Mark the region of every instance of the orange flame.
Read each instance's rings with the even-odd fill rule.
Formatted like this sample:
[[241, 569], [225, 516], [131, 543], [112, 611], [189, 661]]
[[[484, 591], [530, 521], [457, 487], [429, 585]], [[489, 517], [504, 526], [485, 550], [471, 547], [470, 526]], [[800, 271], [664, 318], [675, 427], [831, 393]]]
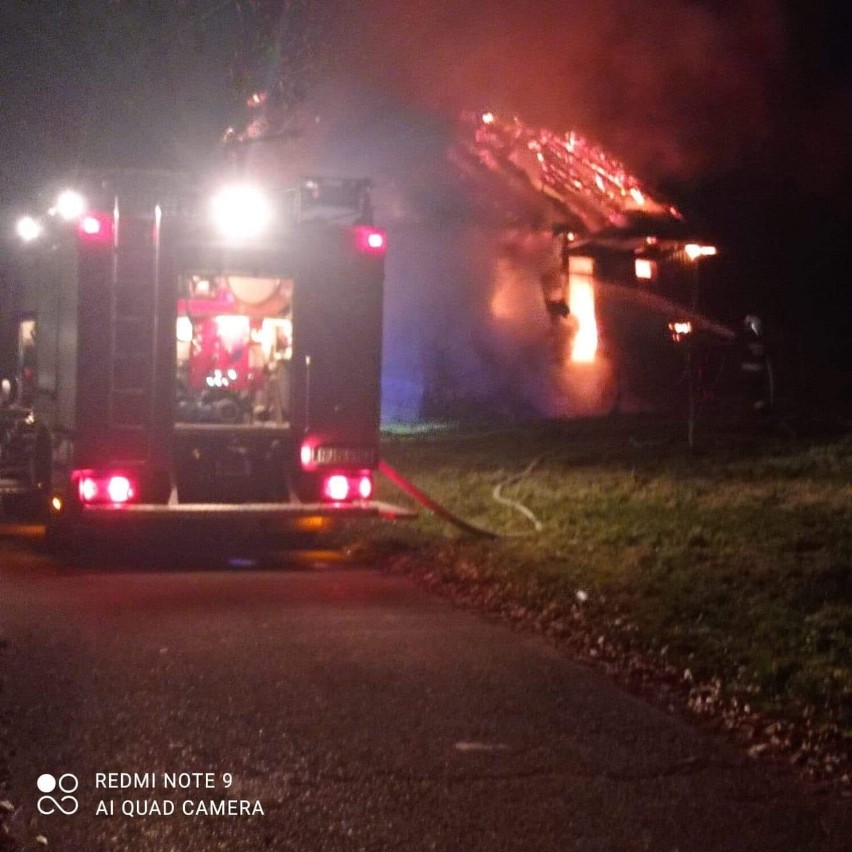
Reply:
[[576, 332], [573, 339], [571, 353], [571, 361], [577, 363], [591, 363], [595, 361], [598, 345], [598, 332], [595, 309], [594, 274], [594, 261], [587, 257], [574, 256], [569, 259], [568, 290], [570, 313], [576, 324]]
[[576, 363], [591, 363], [595, 361], [598, 345], [598, 332], [595, 311], [594, 287], [592, 281], [574, 277], [570, 281], [570, 298], [569, 303], [570, 311], [579, 324], [572, 343], [571, 360]]

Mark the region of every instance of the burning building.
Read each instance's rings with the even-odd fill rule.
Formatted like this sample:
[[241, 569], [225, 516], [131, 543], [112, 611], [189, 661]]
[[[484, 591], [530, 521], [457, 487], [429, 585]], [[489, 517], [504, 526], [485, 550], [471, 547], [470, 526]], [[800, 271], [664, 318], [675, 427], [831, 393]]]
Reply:
[[304, 112], [299, 129], [274, 149], [255, 146], [252, 157], [266, 157], [270, 168], [298, 173], [369, 174], [375, 178], [376, 221], [388, 231], [382, 414], [387, 423], [482, 410], [533, 416], [583, 416], [624, 408], [657, 407], [683, 372], [685, 328], [726, 344], [736, 336], [727, 326], [708, 320], [698, 281], [714, 251], [673, 205], [658, 197], [615, 158], [576, 131], [557, 133], [490, 112], [466, 113], [453, 122], [407, 108], [380, 95], [343, 99], [336, 92]]
[[[548, 416], [574, 416], [605, 413], [617, 407], [655, 406], [683, 368], [683, 351], [670, 347], [685, 337], [673, 335], [669, 323], [683, 322], [720, 341], [731, 341], [734, 332], [704, 316], [698, 290], [698, 263], [716, 250], [701, 240], [674, 206], [656, 197], [618, 161], [574, 131], [558, 134], [488, 113], [462, 115], [447, 153], [465, 209], [464, 221], [419, 223], [411, 236], [398, 224], [395, 260], [389, 270], [389, 318], [386, 345], [387, 416], [434, 415], [473, 406]], [[402, 350], [417, 359], [414, 369], [400, 370]], [[420, 295], [403, 288], [422, 287]]]

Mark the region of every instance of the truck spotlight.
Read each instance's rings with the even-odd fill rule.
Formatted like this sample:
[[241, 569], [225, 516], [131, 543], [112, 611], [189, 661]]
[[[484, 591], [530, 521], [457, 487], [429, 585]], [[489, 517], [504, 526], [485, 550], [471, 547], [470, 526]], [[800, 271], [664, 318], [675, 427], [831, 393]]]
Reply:
[[86, 212], [87, 206], [86, 201], [80, 193], [70, 189], [62, 192], [57, 199], [56, 205], [51, 211], [51, 213], [57, 213], [64, 221], [72, 221], [78, 219]]
[[234, 185], [222, 189], [214, 198], [212, 204], [213, 219], [220, 232], [229, 240], [237, 242], [258, 237], [268, 228], [272, 215], [272, 208], [267, 198], [255, 187], [248, 185]]
[[43, 227], [41, 223], [31, 216], [26, 215], [17, 221], [16, 228], [16, 232], [18, 236], [23, 242], [28, 243], [38, 238], [43, 232]]

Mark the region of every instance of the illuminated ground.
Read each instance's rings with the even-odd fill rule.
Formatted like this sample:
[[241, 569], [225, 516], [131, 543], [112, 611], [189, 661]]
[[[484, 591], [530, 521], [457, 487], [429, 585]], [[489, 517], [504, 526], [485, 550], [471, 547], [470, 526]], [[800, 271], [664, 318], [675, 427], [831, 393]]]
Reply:
[[[75, 850], [264, 849], [287, 850], [401, 849], [526, 850], [611, 849], [840, 850], [852, 827], [848, 808], [833, 799], [809, 796], [788, 775], [761, 768], [672, 716], [620, 691], [605, 677], [570, 661], [541, 641], [521, 636], [417, 590], [410, 582], [351, 565], [290, 566], [277, 559], [223, 566], [221, 553], [163, 560], [142, 570], [130, 559], [71, 570], [36, 555], [24, 541], [5, 540], [0, 546], [2, 699], [10, 772], [3, 794], [15, 810], [6, 820], [16, 838], [31, 845], [40, 834], [52, 848]], [[223, 772], [234, 776], [227, 795], [263, 803], [263, 817], [94, 816], [99, 801], [220, 798]], [[94, 789], [95, 772], [217, 772], [217, 792], [176, 794]], [[73, 773], [80, 778], [79, 811], [71, 816], [37, 814], [36, 778], [43, 773]]]

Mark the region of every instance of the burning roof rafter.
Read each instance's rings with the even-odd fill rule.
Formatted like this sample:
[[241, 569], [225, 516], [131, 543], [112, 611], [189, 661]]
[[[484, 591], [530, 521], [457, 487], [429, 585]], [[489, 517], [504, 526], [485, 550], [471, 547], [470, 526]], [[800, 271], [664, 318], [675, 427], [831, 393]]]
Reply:
[[521, 171], [532, 187], [543, 193], [578, 219], [589, 233], [611, 226], [626, 226], [632, 216], [638, 215], [681, 220], [681, 215], [675, 207], [653, 196], [622, 164], [574, 130], [561, 135], [548, 130], [529, 127], [516, 118], [504, 120], [491, 113], [463, 115], [463, 123], [472, 129], [472, 137], [468, 142], [476, 161], [492, 172]]

